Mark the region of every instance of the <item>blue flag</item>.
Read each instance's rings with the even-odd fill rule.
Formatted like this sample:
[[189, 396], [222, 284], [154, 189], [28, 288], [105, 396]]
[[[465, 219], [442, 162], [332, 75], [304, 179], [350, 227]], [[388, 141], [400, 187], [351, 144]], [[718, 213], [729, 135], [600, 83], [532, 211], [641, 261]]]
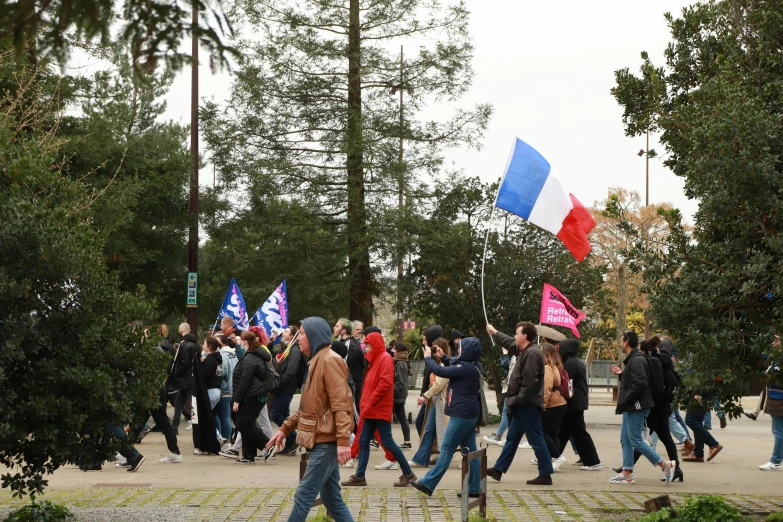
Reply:
[[239, 288], [234, 278], [232, 279], [217, 319], [218, 324], [225, 316], [231, 318], [234, 322], [236, 328], [243, 331], [248, 329], [249, 323], [245, 301]]
[[[283, 281], [273, 293], [257, 311], [253, 316], [253, 320], [257, 326], [263, 327], [267, 334], [271, 336], [273, 328], [280, 331], [288, 327], [287, 294], [285, 278]], [[280, 340], [279, 335], [274, 343], [277, 344]]]

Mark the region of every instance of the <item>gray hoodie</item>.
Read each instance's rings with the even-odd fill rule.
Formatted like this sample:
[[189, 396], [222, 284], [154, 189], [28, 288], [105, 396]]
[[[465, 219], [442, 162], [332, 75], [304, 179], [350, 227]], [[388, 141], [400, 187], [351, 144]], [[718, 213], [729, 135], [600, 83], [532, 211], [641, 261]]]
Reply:
[[310, 317], [302, 320], [301, 325], [304, 329], [310, 345], [310, 359], [321, 349], [325, 347], [330, 348], [332, 341], [332, 331], [325, 319], [318, 317]]

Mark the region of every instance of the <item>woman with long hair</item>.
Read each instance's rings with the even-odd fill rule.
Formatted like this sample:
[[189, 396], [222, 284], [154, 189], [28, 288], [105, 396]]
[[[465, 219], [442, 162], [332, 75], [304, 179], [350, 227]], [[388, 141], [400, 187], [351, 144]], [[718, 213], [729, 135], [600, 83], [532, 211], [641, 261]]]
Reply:
[[560, 356], [556, 348], [551, 344], [544, 342], [541, 346], [545, 364], [544, 385], [544, 410], [542, 418], [542, 427], [544, 438], [552, 460], [552, 466], [555, 471], [567, 460], [561, 454], [559, 438], [560, 427], [567, 410], [567, 402], [560, 390], [562, 381], [561, 372], [563, 368]]
[[[449, 419], [445, 414], [446, 396], [449, 379], [430, 373], [430, 387], [418, 400], [419, 405], [426, 404], [427, 408], [418, 450], [412, 460], [412, 467], [427, 467], [432, 464], [431, 460], [433, 456], [440, 453], [440, 443], [443, 438]], [[439, 338], [433, 341], [433, 348], [432, 357], [437, 365], [443, 366], [443, 360], [450, 357], [449, 344], [445, 339]], [[429, 347], [425, 336], [423, 342], [425, 347]]]
[[256, 422], [268, 400], [268, 392], [264, 385], [267, 368], [266, 362], [271, 361], [271, 354], [261, 343], [255, 333], [245, 330], [241, 335], [241, 342], [246, 351], [245, 355], [238, 363], [233, 372], [232, 378], [233, 388], [233, 411], [237, 413], [237, 428], [242, 437], [242, 457], [235, 462], [242, 464], [254, 464], [258, 449], [264, 448], [269, 440], [268, 436], [257, 426]]

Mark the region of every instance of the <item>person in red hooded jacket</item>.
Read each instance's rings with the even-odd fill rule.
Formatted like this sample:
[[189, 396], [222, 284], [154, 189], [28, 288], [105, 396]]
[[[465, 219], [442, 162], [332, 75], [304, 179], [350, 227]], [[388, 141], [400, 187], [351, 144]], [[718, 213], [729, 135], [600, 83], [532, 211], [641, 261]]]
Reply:
[[392, 419], [394, 396], [394, 362], [386, 350], [385, 341], [380, 333], [374, 332], [365, 337], [365, 357], [369, 363], [363, 386], [360, 407], [363, 427], [360, 435], [358, 468], [355, 474], [340, 484], [344, 486], [367, 486], [365, 474], [369, 458], [370, 441], [376, 431], [380, 434], [382, 445], [393, 454], [404, 473], [394, 487], [407, 487], [409, 483], [417, 478], [400, 448], [392, 438]]

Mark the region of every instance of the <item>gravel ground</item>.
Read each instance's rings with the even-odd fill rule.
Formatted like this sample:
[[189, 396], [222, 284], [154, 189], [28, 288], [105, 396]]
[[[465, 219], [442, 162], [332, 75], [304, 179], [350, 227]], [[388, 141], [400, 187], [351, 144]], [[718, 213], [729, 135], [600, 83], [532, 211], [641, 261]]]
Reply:
[[[152, 506], [144, 507], [130, 507], [126, 508], [118, 507], [86, 508], [80, 508], [70, 507], [71, 512], [75, 515], [77, 520], [82, 522], [185, 522], [192, 519], [196, 512], [195, 508]], [[11, 510], [3, 509], [0, 513], [0, 519], [4, 520]]]

